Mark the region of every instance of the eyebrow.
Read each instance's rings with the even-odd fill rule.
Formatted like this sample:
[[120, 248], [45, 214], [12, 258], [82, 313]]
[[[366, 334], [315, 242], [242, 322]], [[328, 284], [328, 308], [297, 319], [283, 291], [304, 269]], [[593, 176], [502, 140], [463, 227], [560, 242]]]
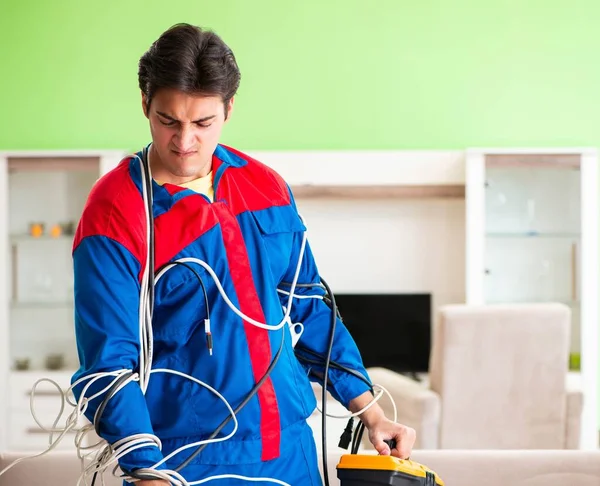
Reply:
[[[165, 118], [175, 122], [179, 122], [180, 121], [175, 118], [170, 116], [165, 113], [158, 111], [156, 111], [157, 114]], [[193, 123], [201, 123], [207, 121], [216, 117], [216, 115], [212, 115], [196, 120], [194, 120]]]

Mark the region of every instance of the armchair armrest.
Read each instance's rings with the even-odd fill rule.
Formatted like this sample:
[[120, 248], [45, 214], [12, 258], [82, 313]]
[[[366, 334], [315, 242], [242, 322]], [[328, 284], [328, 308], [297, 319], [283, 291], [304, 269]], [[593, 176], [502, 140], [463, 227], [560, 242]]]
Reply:
[[568, 373], [566, 384], [566, 411], [565, 424], [566, 428], [565, 433], [565, 449], [580, 449], [581, 417], [583, 406], [583, 393], [579, 375]]
[[[368, 372], [373, 383], [381, 385], [388, 390], [396, 403], [398, 414], [398, 422], [415, 429], [417, 436], [415, 449], [436, 449], [439, 445], [439, 427], [441, 404], [439, 395], [421, 384], [400, 374], [384, 368], [368, 368]], [[393, 408], [388, 398], [384, 396], [378, 401], [387, 418], [393, 419]]]

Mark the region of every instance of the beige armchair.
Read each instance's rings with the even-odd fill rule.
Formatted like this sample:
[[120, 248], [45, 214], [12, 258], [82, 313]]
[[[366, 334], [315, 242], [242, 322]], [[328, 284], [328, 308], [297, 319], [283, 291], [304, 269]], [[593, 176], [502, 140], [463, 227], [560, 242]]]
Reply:
[[[580, 419], [583, 403], [582, 392], [568, 382], [567, 368], [570, 338], [570, 308], [561, 304], [518, 304], [477, 306], [455, 305], [441, 308], [438, 323], [434, 332], [428, 383], [420, 383], [386, 369], [372, 368], [368, 370], [373, 381], [386, 387], [393, 396], [398, 408], [398, 421], [417, 429], [417, 449], [575, 449], [579, 447]], [[381, 404], [389, 417], [392, 413], [391, 406], [382, 399]]]

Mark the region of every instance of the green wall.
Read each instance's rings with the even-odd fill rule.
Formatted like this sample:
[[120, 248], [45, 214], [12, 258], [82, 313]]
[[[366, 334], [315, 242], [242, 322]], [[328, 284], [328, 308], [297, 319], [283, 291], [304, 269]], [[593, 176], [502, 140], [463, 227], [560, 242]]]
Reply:
[[0, 0], [0, 149], [118, 148], [133, 149], [149, 141], [149, 130], [141, 112], [136, 75], [138, 59], [156, 37], [173, 23], [184, 21], [213, 28], [234, 48], [242, 71], [242, 83], [234, 117], [223, 140], [242, 149], [456, 149], [471, 146], [600, 146], [600, 2], [596, 0], [370, 0], [211, 0], [57, 0], [53, 1]]

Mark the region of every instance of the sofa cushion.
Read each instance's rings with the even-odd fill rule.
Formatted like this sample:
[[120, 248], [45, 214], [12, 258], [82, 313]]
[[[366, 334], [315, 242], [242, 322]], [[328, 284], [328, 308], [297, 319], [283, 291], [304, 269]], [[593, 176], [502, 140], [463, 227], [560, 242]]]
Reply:
[[[596, 486], [600, 485], [600, 451], [551, 450], [529, 450], [525, 451], [503, 450], [492, 451], [424, 450], [414, 452], [413, 459], [427, 466], [438, 474], [448, 486]], [[74, 486], [79, 475], [80, 463], [74, 453], [60, 451], [20, 463], [0, 477], [0, 486]], [[338, 452], [328, 453], [330, 486], [339, 486], [336, 469], [340, 456]], [[17, 453], [0, 453], [0, 470], [24, 454]], [[106, 486], [120, 486], [121, 482], [107, 474], [106, 478]]]

